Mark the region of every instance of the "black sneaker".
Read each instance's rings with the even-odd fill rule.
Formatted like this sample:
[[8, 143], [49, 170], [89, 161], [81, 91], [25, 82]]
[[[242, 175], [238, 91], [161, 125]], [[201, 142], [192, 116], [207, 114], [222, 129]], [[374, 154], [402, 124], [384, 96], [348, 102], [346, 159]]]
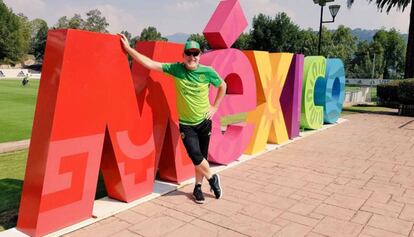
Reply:
[[220, 183], [220, 179], [219, 175], [215, 174], [208, 180], [208, 181], [210, 185], [212, 193], [213, 191], [216, 198], [217, 199], [219, 199], [222, 195], [222, 191]]
[[204, 195], [203, 195], [201, 187], [201, 184], [196, 184], [193, 192], [194, 199], [196, 203], [203, 204], [205, 201]]

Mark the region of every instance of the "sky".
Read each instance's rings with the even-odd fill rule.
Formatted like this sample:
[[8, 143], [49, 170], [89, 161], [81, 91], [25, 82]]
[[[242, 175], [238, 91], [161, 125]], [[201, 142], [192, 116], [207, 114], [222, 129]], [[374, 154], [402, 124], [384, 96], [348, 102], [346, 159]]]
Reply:
[[[71, 17], [78, 12], [86, 20], [86, 12], [93, 9], [99, 9], [107, 19], [109, 32], [114, 34], [126, 30], [134, 35], [138, 35], [144, 27], [153, 26], [165, 36], [177, 33], [202, 33], [203, 30], [220, 0], [98, 0], [3, 0], [9, 8], [12, 8], [15, 13], [22, 13], [31, 19], [40, 18], [45, 19], [49, 26], [53, 26], [61, 16]], [[341, 8], [333, 24], [324, 24], [330, 29], [335, 29], [340, 25], [344, 25], [353, 29], [358, 28], [366, 29], [395, 28], [402, 33], [408, 33], [410, 4], [404, 12], [393, 9], [390, 13], [380, 12], [373, 3], [369, 4], [367, 0], [356, 0], [351, 9], [346, 8], [346, 0], [335, 0], [334, 4], [340, 4]], [[319, 29], [320, 7], [311, 0], [239, 0], [249, 22], [248, 31], [251, 25], [253, 17], [260, 13], [273, 16], [280, 12], [286, 12], [291, 19], [302, 28], [308, 28]], [[324, 20], [332, 20], [329, 11], [325, 6], [324, 11]]]

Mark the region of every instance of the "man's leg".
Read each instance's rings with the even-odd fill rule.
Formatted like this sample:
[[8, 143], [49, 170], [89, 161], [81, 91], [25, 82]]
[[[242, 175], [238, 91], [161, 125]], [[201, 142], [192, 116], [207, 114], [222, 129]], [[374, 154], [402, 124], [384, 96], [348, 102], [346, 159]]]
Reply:
[[180, 131], [183, 142], [187, 152], [193, 163], [195, 167], [195, 177], [196, 181], [193, 193], [194, 200], [198, 203], [204, 203], [205, 199], [202, 191], [201, 186], [204, 174], [202, 167], [202, 164], [204, 159], [201, 153], [200, 148], [199, 141], [196, 130], [195, 126], [191, 126], [185, 125], [180, 124]]
[[200, 149], [201, 153], [204, 158], [202, 162], [197, 169], [203, 174], [206, 179], [210, 179], [212, 175], [211, 176], [210, 168], [209, 164], [207, 160], [208, 156], [208, 151], [211, 133], [212, 120], [205, 120], [204, 122], [199, 125], [197, 131], [199, 142]]
[[222, 196], [222, 192], [219, 175], [217, 174], [212, 175], [211, 173], [209, 164], [207, 160], [208, 154], [208, 149], [210, 140], [212, 125], [212, 121], [210, 120], [206, 120], [198, 127], [197, 132], [199, 140], [200, 148], [202, 154], [205, 159], [203, 159], [203, 161], [199, 166], [200, 172], [202, 172], [208, 181], [211, 187], [211, 189], [214, 193], [216, 198], [218, 199]]

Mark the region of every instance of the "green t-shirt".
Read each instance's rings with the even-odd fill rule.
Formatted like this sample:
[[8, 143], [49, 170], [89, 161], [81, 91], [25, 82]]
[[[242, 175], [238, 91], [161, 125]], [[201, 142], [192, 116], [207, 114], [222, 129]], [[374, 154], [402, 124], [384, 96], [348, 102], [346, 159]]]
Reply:
[[187, 125], [196, 125], [200, 123], [205, 119], [205, 115], [208, 111], [210, 106], [209, 99], [209, 85], [212, 84], [216, 87], [220, 87], [222, 80], [215, 70], [210, 67], [201, 65], [195, 70], [188, 70], [183, 63], [174, 63], [172, 64], [162, 64], [163, 73], [164, 72], [173, 76], [175, 83], [177, 95], [177, 105], [179, 117], [179, 123]]

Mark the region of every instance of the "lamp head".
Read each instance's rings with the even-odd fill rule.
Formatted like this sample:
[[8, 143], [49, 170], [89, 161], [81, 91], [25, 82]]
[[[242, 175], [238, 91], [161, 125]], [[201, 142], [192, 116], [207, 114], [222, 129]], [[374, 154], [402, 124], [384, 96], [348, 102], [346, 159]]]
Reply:
[[333, 18], [335, 18], [340, 8], [340, 5], [330, 5], [329, 8], [331, 14]]
[[325, 6], [326, 4], [326, 3], [335, 1], [333, 0], [313, 0], [314, 3], [320, 5], [321, 6]]

